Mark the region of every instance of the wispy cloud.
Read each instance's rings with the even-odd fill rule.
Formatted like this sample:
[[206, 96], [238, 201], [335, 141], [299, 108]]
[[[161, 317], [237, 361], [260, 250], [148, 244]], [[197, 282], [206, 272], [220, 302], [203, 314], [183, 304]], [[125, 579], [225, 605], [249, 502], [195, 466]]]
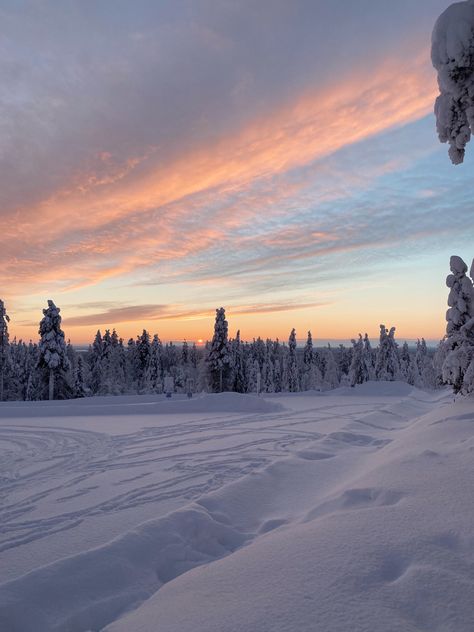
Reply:
[[[14, 216], [7, 220], [0, 258], [14, 286], [42, 282], [46, 285], [56, 283], [64, 289], [94, 283], [152, 265], [184, 260], [198, 253], [203, 253], [220, 240], [229, 238], [235, 231], [261, 221], [267, 209], [271, 209], [273, 219], [291, 218], [298, 212], [295, 207], [303, 188], [302, 182], [291, 181], [290, 174], [319, 160], [324, 156], [396, 125], [404, 124], [423, 115], [431, 105], [434, 89], [433, 80], [427, 80], [425, 58], [408, 68], [399, 69], [391, 63], [384, 63], [368, 77], [358, 76], [326, 91], [298, 96], [292, 103], [274, 111], [234, 135], [185, 155], [164, 166], [156, 163], [156, 152], [144, 157], [142, 173], [119, 177], [86, 174], [83, 182], [59, 191], [27, 212], [28, 221], [23, 222]], [[316, 229], [312, 240], [324, 242], [324, 236]], [[46, 257], [49, 265], [38, 269]]]
[[[133, 305], [111, 308], [104, 311], [78, 316], [69, 317], [65, 316], [65, 325], [69, 327], [94, 326], [113, 326], [120, 323], [131, 322], [142, 322], [164, 320], [198, 320], [212, 318], [215, 313], [215, 307], [204, 308], [199, 310], [190, 310], [181, 305], [161, 305], [150, 304], [146, 305]], [[289, 302], [280, 304], [264, 303], [245, 305], [228, 305], [228, 313], [233, 315], [266, 314], [280, 312], [284, 312], [321, 307], [328, 304], [324, 302], [298, 303]]]
[[473, 189], [463, 174], [463, 188], [437, 159], [437, 147], [430, 112], [437, 89], [428, 57], [429, 33], [444, 0], [416, 4], [410, 0], [388, 3], [370, 0], [363, 6], [343, 0], [312, 0], [208, 3], [191, 1], [154, 3], [138, 0], [135, 4], [102, 2], [86, 8], [83, 2], [28, 3], [28, 12], [12, 4], [0, 10], [5, 35], [0, 58], [0, 261], [3, 295], [24, 304], [30, 294], [55, 295], [68, 291], [71, 310], [63, 310], [69, 327], [111, 326], [115, 323], [212, 317], [215, 300], [243, 315], [316, 306], [315, 299], [332, 300], [327, 288], [374, 272], [377, 257], [401, 258], [472, 227], [470, 208]]

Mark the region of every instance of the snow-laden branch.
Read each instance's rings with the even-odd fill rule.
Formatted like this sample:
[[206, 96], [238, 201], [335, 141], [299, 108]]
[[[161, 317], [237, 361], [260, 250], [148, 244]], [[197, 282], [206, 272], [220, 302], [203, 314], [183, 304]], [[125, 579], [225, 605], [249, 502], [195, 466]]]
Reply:
[[435, 111], [438, 135], [441, 142], [450, 144], [449, 154], [453, 164], [459, 164], [463, 162], [466, 146], [474, 129], [474, 0], [453, 3], [439, 17], [434, 27], [432, 37], [432, 63], [438, 73], [438, 81], [440, 93], [435, 102]]

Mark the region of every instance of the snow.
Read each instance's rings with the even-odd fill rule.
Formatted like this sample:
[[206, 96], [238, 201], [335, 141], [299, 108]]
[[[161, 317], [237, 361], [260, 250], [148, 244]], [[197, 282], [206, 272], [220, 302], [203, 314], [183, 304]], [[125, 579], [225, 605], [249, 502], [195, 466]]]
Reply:
[[432, 63], [437, 71], [440, 94], [435, 103], [435, 110], [438, 134], [441, 142], [448, 142], [450, 146], [449, 155], [455, 165], [463, 162], [466, 144], [469, 142], [474, 123], [474, 0], [468, 0], [450, 5], [437, 20], [432, 35]]
[[4, 403], [0, 409], [0, 629], [10, 632], [38, 632], [104, 630], [108, 632], [247, 632], [376, 630], [380, 632], [431, 630], [471, 631], [474, 614], [474, 505], [472, 498], [474, 435], [474, 398], [459, 398], [455, 403], [449, 391], [425, 392], [400, 382], [367, 382], [354, 388], [344, 387], [326, 393], [282, 394], [260, 397], [232, 393], [166, 400], [158, 396], [104, 397], [65, 402]]

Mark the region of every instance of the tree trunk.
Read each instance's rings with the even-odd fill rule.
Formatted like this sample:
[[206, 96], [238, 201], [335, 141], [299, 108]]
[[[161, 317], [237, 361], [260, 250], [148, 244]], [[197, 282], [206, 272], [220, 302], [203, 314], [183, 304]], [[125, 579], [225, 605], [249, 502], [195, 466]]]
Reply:
[[54, 373], [52, 369], [50, 369], [49, 378], [49, 400], [53, 400], [54, 398]]

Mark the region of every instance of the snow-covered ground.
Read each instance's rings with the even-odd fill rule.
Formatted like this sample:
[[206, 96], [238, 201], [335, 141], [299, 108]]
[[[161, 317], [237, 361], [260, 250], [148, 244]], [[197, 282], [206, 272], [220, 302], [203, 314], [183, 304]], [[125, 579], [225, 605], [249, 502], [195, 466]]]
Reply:
[[327, 393], [284, 394], [259, 398], [228, 393], [167, 401], [159, 397], [96, 398], [71, 402], [0, 404], [0, 630], [7, 632], [97, 631], [118, 632], [176, 632], [436, 631], [472, 631], [474, 618], [474, 399], [467, 398], [454, 402], [450, 392], [425, 393], [401, 383], [369, 383], [355, 389], [343, 388]]

